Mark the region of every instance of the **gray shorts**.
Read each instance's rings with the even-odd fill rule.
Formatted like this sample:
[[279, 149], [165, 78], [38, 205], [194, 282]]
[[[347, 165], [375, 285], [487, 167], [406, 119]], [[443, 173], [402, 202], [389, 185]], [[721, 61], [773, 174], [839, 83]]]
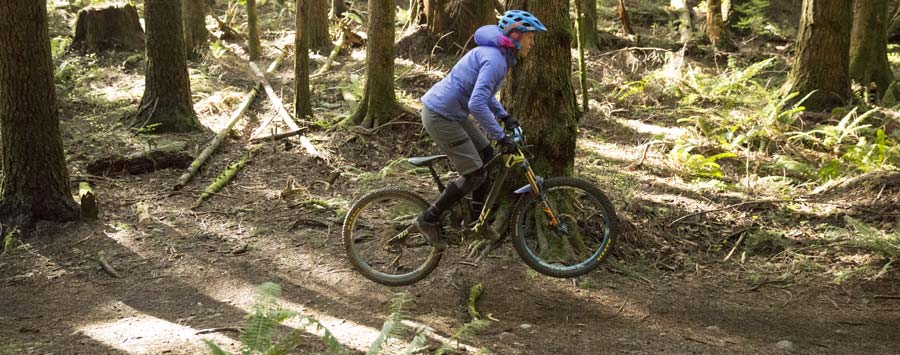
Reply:
[[483, 163], [478, 152], [491, 144], [484, 133], [477, 127], [472, 119], [467, 119], [463, 121], [457, 121], [443, 117], [424, 106], [421, 112], [422, 121], [426, 130], [442, 152], [448, 156], [457, 172], [463, 175], [471, 173], [482, 167]]

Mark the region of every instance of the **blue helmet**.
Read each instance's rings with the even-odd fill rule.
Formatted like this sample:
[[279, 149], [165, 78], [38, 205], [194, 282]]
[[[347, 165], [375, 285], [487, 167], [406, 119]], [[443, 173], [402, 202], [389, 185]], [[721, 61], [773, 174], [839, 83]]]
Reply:
[[508, 35], [513, 30], [517, 30], [523, 32], [545, 32], [548, 30], [537, 17], [526, 11], [520, 10], [509, 10], [504, 13], [499, 22], [498, 26], [503, 33]]

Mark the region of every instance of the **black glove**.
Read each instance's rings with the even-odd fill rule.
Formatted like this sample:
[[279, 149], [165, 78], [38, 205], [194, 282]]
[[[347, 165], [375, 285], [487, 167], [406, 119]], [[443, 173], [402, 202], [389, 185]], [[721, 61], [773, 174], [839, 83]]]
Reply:
[[499, 119], [504, 123], [506, 129], [511, 131], [520, 126], [518, 121], [514, 116], [510, 115], [503, 117]]
[[517, 145], [514, 140], [512, 136], [507, 135], [499, 141], [500, 151], [503, 154], [514, 154], [517, 150]]

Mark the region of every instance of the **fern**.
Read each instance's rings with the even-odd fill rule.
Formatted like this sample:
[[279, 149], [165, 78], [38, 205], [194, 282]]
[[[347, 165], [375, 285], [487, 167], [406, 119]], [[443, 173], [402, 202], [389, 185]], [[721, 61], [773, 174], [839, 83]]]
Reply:
[[303, 321], [308, 324], [315, 325], [317, 330], [323, 332], [322, 339], [325, 344], [332, 353], [341, 355], [350, 353], [348, 351], [327, 328], [317, 320], [311, 317], [303, 316]]
[[272, 333], [276, 325], [283, 323], [287, 319], [294, 317], [296, 313], [292, 311], [283, 309], [277, 306], [277, 300], [281, 295], [281, 286], [270, 282], [266, 282], [259, 287], [259, 298], [254, 308], [254, 312], [249, 318], [247, 329], [240, 337], [242, 345], [241, 353], [246, 355], [257, 353], [265, 353], [268, 349], [272, 347]]
[[401, 323], [409, 317], [407, 310], [407, 305], [411, 303], [411, 297], [409, 293], [404, 292], [398, 294], [393, 298], [391, 308], [391, 314], [383, 324], [382, 329], [375, 341], [370, 346], [366, 354], [373, 355], [380, 353], [385, 343], [392, 338], [397, 338], [406, 327]]
[[458, 331], [451, 336], [449, 340], [438, 349], [434, 354], [437, 355], [442, 355], [447, 351], [451, 349], [449, 344], [456, 342], [458, 348], [459, 341], [471, 339], [475, 336], [482, 330], [488, 327], [489, 321], [477, 319], [464, 324]]
[[427, 327], [422, 326], [415, 331], [415, 335], [406, 348], [403, 353], [403, 355], [412, 355], [419, 352], [424, 349], [427, 341], [427, 335], [426, 337]]
[[900, 260], [900, 232], [895, 231], [891, 234], [884, 232], [845, 215], [845, 220], [847, 224], [855, 233], [854, 238], [847, 240], [844, 244], [854, 247], [876, 252], [890, 260]]

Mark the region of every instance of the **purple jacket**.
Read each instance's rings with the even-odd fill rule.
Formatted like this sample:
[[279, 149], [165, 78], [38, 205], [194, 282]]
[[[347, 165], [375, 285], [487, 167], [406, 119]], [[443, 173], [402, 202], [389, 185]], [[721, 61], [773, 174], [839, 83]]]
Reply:
[[509, 64], [508, 58], [514, 45], [512, 41], [502, 33], [496, 25], [486, 25], [476, 31], [474, 37], [477, 47], [468, 52], [454, 67], [449, 75], [436, 84], [420, 99], [428, 109], [448, 119], [460, 121], [465, 120], [471, 114], [490, 139], [501, 140], [505, 134], [496, 119], [509, 116], [495, 96], [505, 77]]

